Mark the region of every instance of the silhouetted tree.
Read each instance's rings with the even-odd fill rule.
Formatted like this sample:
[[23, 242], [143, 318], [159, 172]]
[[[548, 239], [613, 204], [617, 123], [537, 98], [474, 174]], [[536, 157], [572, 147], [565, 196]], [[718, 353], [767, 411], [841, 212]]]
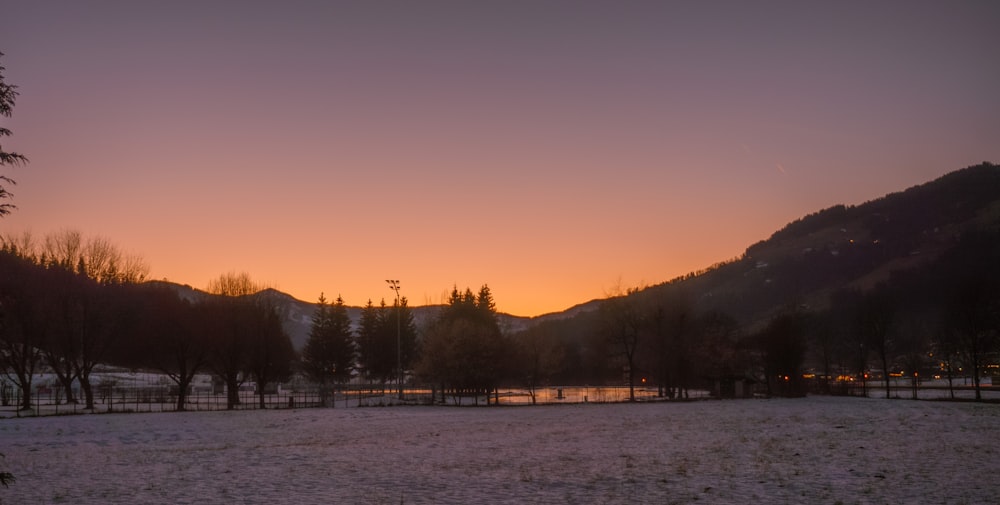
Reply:
[[818, 364], [821, 371], [819, 382], [819, 393], [830, 394], [834, 392], [832, 388], [835, 377], [840, 375], [847, 367], [847, 363], [853, 363], [857, 357], [857, 345], [851, 343], [855, 340], [852, 335], [853, 330], [844, 324], [844, 320], [850, 317], [835, 310], [832, 306], [826, 311], [815, 316], [811, 325], [809, 353], [813, 362]]
[[45, 283], [40, 281], [45, 274], [44, 270], [29, 259], [19, 256], [17, 249], [6, 243], [0, 253], [0, 370], [7, 375], [20, 390], [20, 408], [29, 409], [32, 405], [32, 385], [35, 374], [39, 371], [49, 318], [43, 310], [44, 287]]
[[209, 347], [209, 337], [206, 333], [208, 318], [213, 315], [202, 305], [194, 305], [178, 296], [177, 292], [165, 286], [145, 287], [138, 295], [142, 297], [144, 312], [138, 323], [143, 327], [137, 331], [145, 333], [141, 342], [144, 352], [143, 361], [168, 376], [177, 385], [177, 400], [176, 407], [179, 412], [185, 410], [189, 390], [195, 375], [207, 366]]
[[757, 335], [756, 339], [763, 355], [764, 373], [769, 393], [781, 396], [801, 396], [805, 394], [801, 372], [806, 350], [806, 315], [797, 311], [790, 311], [775, 317], [762, 332]]
[[291, 374], [291, 363], [295, 357], [295, 352], [290, 338], [283, 328], [282, 323], [284, 316], [273, 298], [271, 291], [262, 291], [250, 297], [248, 343], [250, 347], [248, 363], [248, 371], [256, 383], [259, 406], [262, 410], [266, 407], [265, 396], [269, 385], [287, 380]]
[[743, 378], [748, 374], [749, 368], [746, 357], [739, 349], [740, 333], [740, 326], [732, 316], [720, 311], [711, 311], [697, 317], [692, 323], [688, 323], [690, 329], [680, 327], [679, 340], [689, 342], [684, 346], [690, 349], [685, 359], [683, 351], [676, 353], [683, 359], [678, 361], [678, 367], [684, 374], [678, 376], [686, 399], [688, 389], [693, 381], [700, 377], [711, 378], [721, 380]]
[[643, 324], [643, 315], [637, 299], [634, 295], [639, 291], [635, 289], [628, 289], [625, 293], [608, 298], [600, 305], [601, 323], [600, 333], [617, 348], [617, 354], [624, 362], [625, 374], [629, 389], [629, 401], [635, 401], [636, 353], [639, 347]]
[[955, 374], [958, 368], [960, 343], [957, 330], [953, 328], [943, 320], [940, 320], [934, 328], [934, 334], [932, 338], [932, 357], [937, 368], [943, 371], [948, 382], [949, 394], [951, 400], [955, 398], [954, 384], [953, 382]]
[[512, 336], [512, 341], [516, 349], [515, 368], [515, 373], [528, 390], [532, 403], [536, 404], [536, 391], [538, 387], [546, 385], [552, 378], [562, 373], [565, 366], [565, 359], [567, 352], [567, 347], [558, 332], [553, 331], [553, 325], [542, 322]]
[[[6, 68], [0, 65], [0, 116], [10, 117], [15, 104], [15, 100], [18, 95], [17, 86], [6, 83], [3, 72]], [[15, 181], [7, 176], [0, 174], [0, 218], [6, 215], [17, 207], [6, 201], [13, 197], [4, 184], [15, 185]], [[22, 165], [27, 163], [28, 159], [24, 156], [15, 152], [6, 152], [0, 144], [0, 167]], [[0, 138], [12, 135], [11, 130], [0, 126]], [[0, 58], [4, 54], [0, 52]]]
[[651, 372], [658, 389], [658, 397], [668, 396], [672, 398], [686, 387], [690, 370], [691, 352], [689, 341], [689, 335], [693, 321], [689, 305], [680, 297], [664, 297], [654, 300], [643, 316], [646, 322], [643, 326], [642, 350], [639, 363]]
[[285, 380], [290, 374], [294, 351], [289, 337], [282, 327], [283, 315], [272, 291], [265, 289], [245, 272], [223, 274], [208, 285], [208, 292], [218, 295], [205, 302], [215, 306], [208, 310], [216, 313], [216, 325], [209, 349], [209, 367], [227, 383], [227, 408], [232, 409], [240, 402], [238, 390], [247, 377], [253, 377], [256, 383], [260, 408], [265, 408], [265, 390], [269, 384]]
[[1000, 327], [1000, 294], [996, 284], [990, 279], [978, 276], [959, 279], [956, 283], [949, 307], [948, 320], [954, 330], [954, 337], [966, 368], [973, 380], [976, 401], [981, 401], [981, 378], [990, 355], [995, 352], [998, 340], [998, 327]]
[[468, 289], [462, 294], [454, 287], [448, 303], [425, 333], [423, 351], [416, 371], [423, 379], [442, 384], [442, 390], [449, 387], [456, 395], [471, 394], [477, 398], [481, 394], [486, 394], [488, 404], [490, 395], [510, 373], [510, 362], [511, 348], [501, 331], [489, 286], [484, 285], [477, 296]]
[[894, 343], [892, 329], [894, 314], [893, 300], [884, 289], [878, 289], [874, 291], [862, 294], [858, 302], [856, 317], [856, 330], [862, 339], [877, 355], [882, 366], [886, 398], [890, 398], [890, 377], [889, 360]]
[[932, 327], [934, 323], [929, 316], [930, 308], [921, 307], [919, 312], [914, 310], [908, 310], [897, 317], [896, 359], [904, 374], [910, 381], [912, 398], [917, 400], [920, 377], [926, 373], [928, 364], [929, 352], [932, 346], [933, 336]]
[[227, 409], [234, 409], [240, 402], [239, 389], [245, 380], [249, 361], [250, 347], [247, 342], [253, 320], [252, 296], [262, 289], [247, 273], [237, 273], [231, 272], [220, 276], [209, 283], [207, 291], [215, 296], [207, 299], [203, 302], [205, 311], [209, 314], [208, 322], [209, 340], [208, 367], [225, 382], [227, 393]]
[[387, 307], [383, 299], [377, 308], [370, 299], [362, 310], [357, 338], [357, 345], [360, 363], [364, 376], [370, 381], [376, 381], [380, 383], [384, 392], [386, 382], [395, 375], [395, 348], [390, 341], [394, 339], [389, 331]]
[[339, 295], [332, 307], [321, 292], [316, 309], [313, 315], [309, 336], [303, 351], [303, 362], [308, 376], [321, 385], [325, 403], [327, 391], [325, 386], [330, 383], [342, 382], [350, 379], [354, 361], [354, 343], [350, 320], [343, 300]]
[[144, 280], [148, 268], [140, 258], [125, 256], [107, 240], [97, 237], [84, 241], [81, 234], [74, 230], [46, 236], [43, 255], [48, 261], [47, 267], [53, 271], [50, 295], [46, 297], [49, 304], [51, 337], [45, 351], [47, 361], [66, 391], [68, 401], [73, 401], [72, 382], [78, 380], [88, 409], [94, 409], [94, 397], [90, 376], [95, 366], [105, 360], [122, 335], [121, 320], [129, 315], [121, 312], [121, 302], [125, 287]]
[[358, 334], [358, 352], [362, 370], [369, 380], [379, 382], [384, 392], [386, 383], [398, 379], [397, 369], [401, 367], [404, 371], [411, 368], [416, 352], [417, 329], [406, 297], [400, 297], [398, 306], [394, 300], [392, 306], [387, 306], [384, 298], [376, 308], [370, 299], [362, 311]]

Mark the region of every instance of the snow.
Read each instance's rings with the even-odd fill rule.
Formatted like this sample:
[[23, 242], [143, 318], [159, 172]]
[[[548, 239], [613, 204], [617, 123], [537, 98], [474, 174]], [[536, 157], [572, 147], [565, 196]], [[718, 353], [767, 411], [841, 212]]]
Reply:
[[1000, 405], [855, 398], [812, 397], [803, 399], [708, 401], [668, 403], [555, 405], [534, 407], [410, 407], [88, 415], [0, 419], [0, 467], [13, 472], [18, 480], [0, 494], [7, 504], [201, 503], [290, 504], [362, 503], [373, 504], [426, 503], [937, 503], [973, 504], [996, 502], [1000, 493]]

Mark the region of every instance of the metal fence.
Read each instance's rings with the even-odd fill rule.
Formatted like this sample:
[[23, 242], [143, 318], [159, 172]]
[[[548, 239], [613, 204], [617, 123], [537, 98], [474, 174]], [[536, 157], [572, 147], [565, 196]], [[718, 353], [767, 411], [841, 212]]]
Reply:
[[[319, 386], [306, 384], [290, 391], [277, 391], [265, 393], [261, 405], [261, 397], [252, 390], [241, 390], [238, 395], [240, 401], [231, 408], [237, 410], [311, 408], [348, 408], [400, 405], [516, 405], [626, 402], [630, 399], [628, 386], [557, 386], [538, 388], [533, 390], [513, 388], [501, 389], [490, 395], [456, 395], [426, 388], [405, 388], [401, 398], [395, 389], [378, 385], [352, 385], [322, 390]], [[170, 412], [178, 410], [178, 398], [175, 390], [168, 387], [124, 387], [96, 388], [93, 411], [87, 410], [81, 396], [75, 393], [77, 402], [66, 402], [61, 388], [39, 387], [32, 393], [32, 408], [24, 410], [18, 408], [21, 402], [20, 390], [8, 386], [0, 404], [0, 417], [14, 417], [60, 415], [92, 413]], [[230, 409], [226, 393], [197, 389], [185, 396], [184, 411], [217, 411]], [[652, 401], [663, 400], [655, 388], [637, 387], [635, 391], [636, 401]], [[689, 391], [689, 398], [709, 398], [707, 391]]]

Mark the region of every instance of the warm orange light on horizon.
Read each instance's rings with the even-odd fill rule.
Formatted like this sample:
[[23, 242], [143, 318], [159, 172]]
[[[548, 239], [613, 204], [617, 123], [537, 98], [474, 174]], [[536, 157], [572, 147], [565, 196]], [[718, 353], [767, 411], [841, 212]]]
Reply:
[[[428, 16], [424, 5], [404, 1], [389, 11], [363, 2], [350, 6], [306, 1], [292, 10], [280, 2], [263, 3], [232, 17], [226, 5], [120, 9], [108, 4], [17, 2], [7, 8], [0, 36], [6, 79], [21, 92], [13, 118], [0, 118], [13, 133], [3, 145], [32, 160], [9, 175], [17, 180], [15, 213], [3, 219], [1, 233], [71, 229], [105, 237], [148, 260], [152, 276], [201, 288], [223, 272], [240, 271], [306, 302], [337, 293], [351, 306], [382, 300], [386, 275], [400, 279], [412, 305], [438, 304], [450, 289], [490, 285], [499, 310], [524, 317], [555, 312], [628, 288], [661, 283], [734, 257], [795, 219], [835, 204], [859, 204], [982, 161], [1000, 159], [992, 107], [995, 62], [992, 7], [929, 6], [913, 14], [932, 22], [946, 13], [952, 21], [929, 34], [924, 23], [881, 24], [899, 9], [891, 3], [852, 10], [815, 5], [762, 17], [753, 3], [732, 4], [720, 32], [718, 10], [707, 4], [650, 2], [627, 9], [574, 9], [570, 17], [564, 5], [472, 2], [444, 16]], [[787, 26], [808, 26], [820, 17], [832, 29], [806, 33]], [[901, 48], [920, 58], [893, 58]]]

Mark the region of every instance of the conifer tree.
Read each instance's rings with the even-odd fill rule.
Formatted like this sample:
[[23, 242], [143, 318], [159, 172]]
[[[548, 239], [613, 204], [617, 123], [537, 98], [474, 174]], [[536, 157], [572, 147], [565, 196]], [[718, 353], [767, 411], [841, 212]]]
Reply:
[[[0, 64], [0, 116], [11, 117], [17, 95], [17, 86], [6, 83], [3, 75], [4, 67]], [[11, 199], [12, 195], [3, 184], [15, 185], [15, 181], [7, 176], [0, 174], [0, 217], [9, 214], [16, 206], [2, 201]], [[24, 156], [15, 152], [5, 152], [0, 144], [0, 167], [24, 165], [29, 160]], [[0, 137], [9, 136], [13, 133], [8, 128], [0, 127]], [[0, 52], [0, 58], [4, 54]]]
[[332, 365], [326, 360], [329, 354], [325, 337], [328, 333], [330, 307], [325, 295], [321, 292], [311, 322], [311, 326], [308, 339], [303, 350], [303, 361], [306, 373], [313, 380], [322, 385], [326, 384], [330, 378], [328, 372]]
[[425, 335], [423, 352], [417, 368], [419, 374], [425, 378], [440, 384], [457, 395], [488, 395], [498, 387], [509, 373], [510, 346], [501, 332], [491, 293], [485, 284], [477, 297], [469, 288], [463, 293], [454, 288], [447, 305]]
[[369, 381], [376, 380], [384, 383], [387, 377], [383, 366], [385, 350], [384, 334], [386, 329], [385, 316], [385, 304], [384, 299], [377, 308], [369, 299], [362, 311], [357, 340], [359, 355], [359, 361], [365, 376]]
[[303, 354], [306, 369], [311, 378], [322, 385], [349, 380], [353, 369], [354, 351], [349, 317], [343, 300], [339, 295], [333, 305], [329, 304], [322, 293], [313, 316], [311, 330]]

